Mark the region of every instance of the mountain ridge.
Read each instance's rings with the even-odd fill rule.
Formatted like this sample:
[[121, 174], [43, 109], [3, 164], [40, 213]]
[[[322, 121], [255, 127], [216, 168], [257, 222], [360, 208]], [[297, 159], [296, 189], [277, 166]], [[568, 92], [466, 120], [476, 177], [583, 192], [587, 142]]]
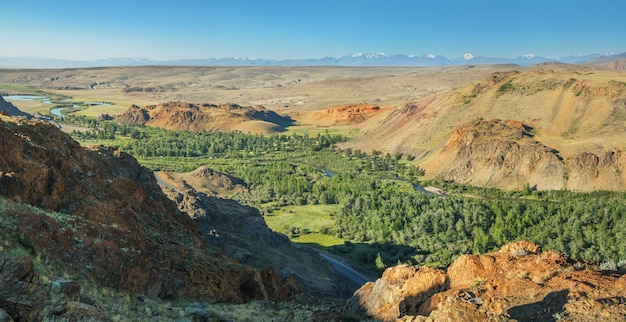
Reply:
[[144, 58], [133, 58], [125, 57], [90, 60], [70, 60], [42, 57], [0, 57], [0, 68], [74, 68], [128, 66], [148, 66], [152, 65], [173, 66], [349, 66], [414, 66], [418, 67], [437, 66], [487, 64], [513, 64], [525, 66], [541, 63], [558, 62], [571, 64], [596, 63], [612, 59], [622, 59], [626, 53], [606, 52], [581, 55], [568, 55], [557, 58], [551, 58], [533, 54], [521, 54], [516, 57], [505, 57], [475, 56], [471, 53], [467, 53], [460, 57], [450, 58], [436, 54], [415, 55], [411, 54], [359, 53], [334, 57], [328, 56], [320, 58], [285, 59], [270, 59], [243, 57], [159, 60]]

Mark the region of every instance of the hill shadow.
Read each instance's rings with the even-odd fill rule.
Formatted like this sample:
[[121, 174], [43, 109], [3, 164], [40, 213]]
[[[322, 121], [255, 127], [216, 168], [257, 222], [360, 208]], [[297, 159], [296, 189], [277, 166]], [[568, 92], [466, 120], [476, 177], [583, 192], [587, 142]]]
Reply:
[[[425, 252], [409, 246], [393, 244], [394, 243], [355, 243], [347, 241], [344, 244], [331, 246], [323, 246], [314, 242], [299, 242], [298, 244], [308, 246], [341, 258], [352, 268], [373, 280], [381, 276], [384, 269], [377, 267], [376, 261], [379, 256], [385, 267], [396, 266], [399, 262], [406, 263], [414, 263], [416, 255], [423, 255]], [[339, 277], [343, 288], [342, 292], [344, 296], [348, 297], [361, 286], [351, 282], [347, 283], [345, 279]]]
[[541, 301], [513, 307], [508, 310], [510, 317], [519, 321], [558, 321], [558, 315], [564, 310], [563, 306], [567, 303], [568, 290], [562, 290], [549, 293]]

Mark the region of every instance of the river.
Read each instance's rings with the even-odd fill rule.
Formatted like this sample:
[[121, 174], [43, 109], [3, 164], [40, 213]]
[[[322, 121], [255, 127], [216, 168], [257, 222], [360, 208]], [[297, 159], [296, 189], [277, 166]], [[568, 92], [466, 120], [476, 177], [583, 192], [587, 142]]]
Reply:
[[52, 104], [51, 99], [48, 98], [44, 96], [28, 95], [9, 95], [7, 96], [3, 96], [4, 99], [8, 101], [40, 101], [45, 104]]

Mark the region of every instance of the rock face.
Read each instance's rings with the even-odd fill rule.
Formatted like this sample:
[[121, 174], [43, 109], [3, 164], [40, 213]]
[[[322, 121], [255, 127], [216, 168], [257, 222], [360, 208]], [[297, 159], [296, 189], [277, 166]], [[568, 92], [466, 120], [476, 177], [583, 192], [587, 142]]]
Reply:
[[524, 180], [532, 187], [542, 190], [564, 189], [589, 191], [598, 190], [622, 190], [626, 184], [626, 178], [622, 175], [626, 167], [626, 160], [620, 150], [600, 150], [595, 154], [587, 151], [575, 154], [564, 160], [558, 151], [539, 142], [532, 133], [530, 127], [518, 121], [496, 119], [492, 120], [478, 119], [459, 128], [454, 131], [437, 157], [441, 166], [447, 170], [444, 178], [467, 184], [514, 189]]
[[152, 172], [141, 166], [129, 155], [113, 149], [101, 147], [84, 148], [54, 126], [47, 123], [0, 116], [0, 195], [15, 202], [31, 205], [49, 211], [47, 215], [28, 209], [5, 209], [1, 215], [16, 223], [17, 233], [3, 238], [20, 240], [31, 248], [61, 262], [81, 276], [108, 286], [161, 298], [215, 298], [235, 302], [241, 302], [253, 299], [283, 299], [293, 291], [289, 285], [281, 282], [272, 269], [260, 271], [237, 263], [209, 245], [189, 217], [178, 210], [176, 205], [163, 194]]
[[171, 101], [171, 102], [143, 107], [133, 105], [123, 114], [115, 117], [120, 123], [129, 124], [139, 124], [173, 130], [183, 130], [195, 132], [204, 131], [228, 131], [239, 130], [243, 132], [248, 132], [266, 134], [282, 131], [294, 122], [289, 118], [282, 116], [261, 106], [255, 107], [244, 107], [234, 104], [225, 104], [217, 105], [205, 103], [201, 104], [194, 104], [185, 102]]
[[542, 252], [539, 245], [527, 242], [516, 242], [502, 247], [499, 251], [482, 255], [462, 255], [446, 271], [425, 267], [417, 268], [404, 265], [388, 268], [379, 280], [363, 285], [348, 302], [349, 308], [364, 315], [387, 321], [540, 321], [563, 319], [570, 321], [620, 321], [626, 319], [626, 275], [613, 271], [599, 271], [593, 264], [573, 261], [558, 253], [550, 251]]
[[387, 321], [392, 321], [399, 317], [409, 315], [417, 315], [419, 307], [434, 295], [448, 288], [447, 276], [444, 271], [426, 267], [419, 269], [415, 267], [406, 265], [402, 265], [386, 269], [382, 277], [374, 282], [370, 282], [361, 287], [348, 302], [349, 308], [356, 312]]

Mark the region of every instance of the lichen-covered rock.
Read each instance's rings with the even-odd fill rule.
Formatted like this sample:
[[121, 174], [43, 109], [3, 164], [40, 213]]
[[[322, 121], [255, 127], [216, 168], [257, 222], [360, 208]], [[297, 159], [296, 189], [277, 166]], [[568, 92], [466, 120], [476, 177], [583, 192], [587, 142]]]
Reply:
[[[39, 286], [38, 273], [35, 271], [33, 261], [28, 257], [16, 257], [0, 256], [0, 320], [31, 321], [38, 320], [46, 294]], [[4, 316], [2, 312], [6, 313], [10, 317]]]

